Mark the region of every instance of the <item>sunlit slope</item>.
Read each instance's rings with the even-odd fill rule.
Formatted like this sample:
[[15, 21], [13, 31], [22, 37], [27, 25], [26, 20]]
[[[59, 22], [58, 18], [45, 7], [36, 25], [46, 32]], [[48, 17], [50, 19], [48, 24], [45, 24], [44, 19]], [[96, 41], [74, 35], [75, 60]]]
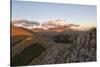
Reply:
[[[41, 53], [45, 51], [49, 48], [55, 44], [50, 43], [47, 38], [45, 38], [35, 33], [30, 31], [30, 30], [18, 27], [13, 27], [13, 30], [13, 32], [10, 33], [14, 35], [11, 35], [12, 40], [11, 38], [11, 43], [12, 49], [11, 47], [12, 53], [12, 57], [13, 59], [11, 64], [14, 65], [22, 65], [30, 63], [31, 61], [41, 55]], [[29, 54], [29, 52], [33, 52], [34, 53], [29, 55], [28, 53], [27, 55], [28, 56], [26, 56], [22, 58], [21, 55], [22, 57], [23, 52], [28, 52]], [[27, 61], [23, 62], [23, 58], [26, 59], [24, 58], [30, 58], [29, 61]], [[14, 30], [18, 30], [16, 31], [15, 32]], [[17, 32], [22, 31], [19, 33]], [[25, 56], [26, 54], [26, 53], [25, 53], [24, 54]], [[32, 49], [33, 51], [30, 50]], [[29, 49], [30, 47], [31, 49]], [[31, 47], [32, 45], [32, 48]], [[42, 50], [44, 51], [41, 51]], [[19, 61], [21, 62], [18, 62]], [[19, 64], [20, 63], [22, 64]]]
[[[16, 27], [15, 28], [14, 26], [10, 28], [12, 29], [11, 32], [12, 30], [11, 35], [11, 47], [12, 53], [11, 57], [12, 55], [12, 60], [11, 65], [25, 65], [26, 64], [27, 65], [28, 64], [34, 59], [41, 55], [42, 51], [43, 52], [50, 47], [51, 44], [49, 43], [47, 39], [41, 36], [39, 36], [35, 33], [30, 31], [30, 30], [24, 28]], [[26, 60], [24, 63], [23, 59], [24, 61], [26, 57]], [[27, 60], [28, 57], [30, 59]], [[31, 54], [26, 54], [29, 53]]]
[[11, 29], [11, 34], [12, 36], [21, 35], [32, 35], [32, 32], [26, 29], [19, 27], [12, 26]]
[[20, 27], [16, 27], [12, 25], [11, 28], [11, 45], [13, 46], [20, 42], [24, 40], [30, 36], [32, 36], [32, 32], [31, 31]]

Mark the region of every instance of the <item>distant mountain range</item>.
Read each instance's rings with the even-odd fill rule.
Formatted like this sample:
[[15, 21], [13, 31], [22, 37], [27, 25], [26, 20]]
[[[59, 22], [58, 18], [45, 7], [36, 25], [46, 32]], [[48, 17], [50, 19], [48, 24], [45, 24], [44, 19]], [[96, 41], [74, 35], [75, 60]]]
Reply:
[[26, 28], [30, 28], [29, 29], [35, 26], [39, 26], [41, 24], [39, 22], [35, 21], [31, 21], [23, 19], [19, 19], [17, 20], [13, 20], [12, 23], [13, 25]]
[[20, 20], [13, 20], [12, 23], [14, 26], [23, 27], [25, 28], [35, 30], [33, 29], [38, 30], [52, 30], [50, 29], [54, 30], [58, 30], [57, 29], [61, 31], [68, 29], [74, 28], [73, 29], [75, 28], [76, 30], [80, 25], [73, 24], [69, 24], [65, 21], [59, 19], [55, 20], [51, 20], [44, 22], [43, 21], [40, 25], [40, 22], [35, 21], [31, 21], [23, 19], [18, 19]]

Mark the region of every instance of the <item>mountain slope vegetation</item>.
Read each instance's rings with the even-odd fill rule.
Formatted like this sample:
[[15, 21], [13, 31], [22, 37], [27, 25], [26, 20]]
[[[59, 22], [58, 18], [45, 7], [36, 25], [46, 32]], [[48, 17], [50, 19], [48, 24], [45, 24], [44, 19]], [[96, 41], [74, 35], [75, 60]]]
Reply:
[[[49, 64], [53, 64], [66, 63], [83, 62], [97, 61], [96, 60], [96, 28], [93, 28], [87, 31], [77, 31], [71, 30], [71, 31], [69, 30], [57, 33], [58, 32], [50, 32], [52, 33], [44, 32], [34, 32], [33, 30], [33, 32], [27, 29], [19, 27], [13, 27], [15, 26], [11, 27], [11, 29], [14, 29], [11, 32], [11, 54], [12, 52], [11, 57], [11, 65], [13, 66], [17, 66], [32, 65]], [[55, 34], [52, 34], [53, 33]], [[48, 35], [45, 35], [46, 34]]]

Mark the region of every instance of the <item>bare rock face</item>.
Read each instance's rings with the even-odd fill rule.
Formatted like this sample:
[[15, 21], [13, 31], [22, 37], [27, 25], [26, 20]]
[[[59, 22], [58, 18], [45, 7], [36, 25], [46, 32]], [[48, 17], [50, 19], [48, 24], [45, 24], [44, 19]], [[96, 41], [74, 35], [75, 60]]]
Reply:
[[[15, 56], [13, 56], [13, 60], [15, 60], [13, 65], [32, 65], [49, 64], [55, 64], [68, 63], [83, 62], [87, 62], [96, 61], [96, 28], [93, 28], [93, 29], [86, 31], [79, 31], [73, 30], [67, 31], [69, 30], [59, 33], [49, 33], [51, 36], [51, 38], [50, 38], [45, 35], [41, 35], [41, 36], [38, 34], [34, 33], [33, 32], [31, 36], [29, 36], [22, 41], [17, 43], [17, 44], [14, 45], [12, 49], [14, 48], [13, 52], [15, 53], [11, 54]], [[39, 49], [44, 49], [44, 51], [40, 52], [42, 51]], [[23, 29], [26, 31], [29, 31], [25, 29]], [[51, 34], [55, 34], [55, 35], [51, 35]], [[17, 37], [20, 39], [22, 38]], [[46, 31], [45, 34], [47, 34]], [[29, 53], [31, 54], [26, 54]], [[54, 36], [54, 38], [52, 37]], [[38, 46], [39, 44], [39, 48]], [[31, 47], [32, 45], [32, 49]], [[16, 62], [17, 60], [17, 64]], [[52, 40], [54, 41], [51, 41]], [[37, 46], [34, 46], [35, 45]]]
[[41, 61], [40, 58], [38, 62], [38, 59], [35, 63], [34, 60], [30, 63], [33, 64], [52, 64], [67, 63], [82, 62], [87, 62], [96, 61], [96, 29], [91, 29], [93, 30], [85, 31], [79, 31], [78, 34], [70, 38], [71, 39], [73, 40], [73, 43], [64, 43], [66, 44], [58, 43], [60, 44], [56, 43], [55, 42], [55, 46], [53, 46], [50, 48], [49, 49], [45, 54], [44, 57], [42, 57]]
[[78, 51], [78, 57], [79, 61], [83, 61], [81, 62], [88, 61], [96, 61], [96, 29], [92, 30], [94, 29], [84, 32], [80, 32], [75, 43], [73, 44], [76, 45], [77, 49], [75, 50]]

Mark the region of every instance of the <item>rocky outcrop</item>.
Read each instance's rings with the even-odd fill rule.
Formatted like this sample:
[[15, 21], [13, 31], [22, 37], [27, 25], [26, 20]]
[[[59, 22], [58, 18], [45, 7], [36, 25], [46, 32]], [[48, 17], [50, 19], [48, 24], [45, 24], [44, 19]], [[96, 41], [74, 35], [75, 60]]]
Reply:
[[[70, 44], [66, 43], [65, 44], [63, 43], [55, 43], [55, 46], [53, 46], [50, 48], [49, 48], [47, 52], [46, 51], [40, 60], [40, 58], [34, 61], [34, 60], [29, 64], [37, 64], [35, 65], [40, 64], [52, 64], [67, 63], [82, 62], [87, 62], [96, 61], [96, 29], [92, 30], [94, 29], [92, 29], [88, 31], [79, 31], [77, 35], [74, 35], [76, 36], [71, 38], [73, 41], [72, 45], [70, 42]], [[74, 37], [74, 41], [73, 39]]]
[[[22, 41], [19, 43], [18, 43], [11, 48], [15, 50], [11, 50], [13, 51], [12, 54], [13, 55], [15, 56], [17, 54], [19, 54], [17, 58], [21, 58], [21, 59], [17, 59], [15, 60], [22, 61], [21, 64], [20, 64], [19, 63], [15, 65], [36, 65], [49, 64], [55, 64], [68, 63], [83, 62], [87, 62], [96, 61], [96, 28], [93, 28], [93, 29], [86, 31], [73, 31], [73, 30], [68, 32], [68, 31], [57, 34], [55, 35], [57, 35], [56, 38], [56, 42], [54, 41], [50, 41], [52, 40], [44, 35], [44, 38], [41, 34], [41, 36], [37, 35], [39, 34], [33, 33], [31, 37], [27, 38], [23, 41]], [[41, 46], [46, 50], [40, 53], [42, 54], [40, 54], [34, 58], [34, 55], [38, 54], [37, 53], [37, 49], [36, 47], [36, 51], [34, 51], [35, 47], [32, 48], [31, 47], [33, 44], [36, 43], [41, 44]], [[32, 53], [28, 55], [27, 53], [27, 58], [29, 59], [30, 57], [30, 61], [28, 61], [26, 59], [25, 64], [23, 64], [23, 60], [25, 60], [20, 57], [22, 56], [24, 59], [26, 56], [26, 52], [26, 51], [29, 52], [35, 52], [33, 56], [33, 53]], [[25, 55], [25, 56], [22, 55], [23, 53], [24, 51], [25, 53], [24, 55]], [[27, 50], [28, 48], [28, 46], [29, 48], [30, 46], [29, 50]], [[38, 51], [40, 49], [39, 47]], [[14, 60], [14, 59], [15, 58], [11, 59]], [[32, 49], [31, 51], [30, 49], [31, 48], [31, 49]], [[59, 35], [60, 34], [62, 35]], [[15, 55], [14, 54], [15, 52]], [[27, 61], [27, 64], [26, 63]]]

